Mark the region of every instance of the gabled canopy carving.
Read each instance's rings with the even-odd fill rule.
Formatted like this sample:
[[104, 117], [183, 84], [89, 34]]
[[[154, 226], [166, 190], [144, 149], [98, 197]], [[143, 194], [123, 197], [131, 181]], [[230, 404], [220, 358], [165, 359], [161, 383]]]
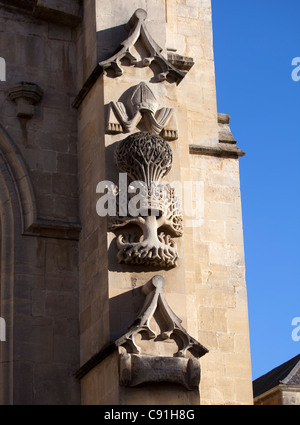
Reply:
[[[157, 339], [157, 344], [163, 343], [162, 341], [170, 339], [173, 335], [177, 337], [178, 351], [172, 356], [177, 357], [187, 357], [189, 350], [194, 358], [199, 358], [206, 354], [208, 350], [191, 336], [187, 332], [181, 325], [182, 321], [172, 310], [166, 301], [163, 290], [165, 283], [165, 279], [160, 275], [156, 275], [151, 280], [150, 286], [146, 284], [143, 288], [146, 298], [144, 305], [137, 318], [127, 333], [116, 341], [116, 346], [122, 346], [126, 348], [127, 353], [140, 354], [144, 354], [136, 341], [138, 334], [145, 332], [149, 340], [152, 339]], [[158, 331], [152, 329], [150, 321], [154, 316], [158, 309], [160, 313], [161, 321]]]
[[192, 337], [187, 332], [181, 325], [181, 319], [172, 311], [165, 298], [163, 291], [165, 281], [162, 276], [156, 275], [143, 288], [146, 299], [143, 307], [138, 317], [125, 335], [118, 339], [115, 343], [119, 350], [120, 358], [120, 385], [133, 387], [145, 383], [165, 382], [182, 385], [188, 390], [198, 389], [201, 375], [199, 359], [209, 351]]
[[[159, 67], [161, 72], [158, 75], [158, 80], [163, 81], [170, 77], [179, 84], [193, 64], [193, 59], [174, 54], [170, 57], [171, 60], [166, 59], [162, 54], [162, 49], [153, 39], [148, 31], [145, 22], [148, 13], [142, 9], [137, 9], [127, 24], [127, 28], [130, 30], [128, 38], [121, 43], [120, 48], [116, 54], [106, 60], [99, 63], [104, 71], [112, 67], [117, 77], [123, 74], [123, 70], [120, 63], [123, 58], [127, 58], [132, 65], [137, 64], [138, 60], [137, 57], [132, 54], [131, 50], [139, 38], [149, 54], [141, 60], [144, 66], [150, 66], [152, 62], [156, 62]], [[176, 68], [174, 64], [178, 65]]]
[[129, 32], [128, 38], [120, 44], [119, 48], [115, 54], [109, 58], [98, 63], [84, 84], [73, 103], [73, 107], [78, 108], [97, 80], [99, 76], [111, 69], [116, 77], [123, 75], [123, 70], [121, 66], [122, 59], [127, 58], [131, 65], [135, 65], [139, 62], [137, 57], [131, 51], [139, 39], [148, 54], [141, 59], [141, 65], [146, 67], [154, 63], [158, 66], [160, 71], [157, 76], [159, 81], [169, 80], [179, 84], [194, 64], [193, 58], [182, 56], [173, 52], [169, 53], [166, 59], [162, 53], [163, 49], [155, 42], [148, 31], [146, 24], [147, 12], [142, 9], [137, 9], [127, 24], [127, 28]]

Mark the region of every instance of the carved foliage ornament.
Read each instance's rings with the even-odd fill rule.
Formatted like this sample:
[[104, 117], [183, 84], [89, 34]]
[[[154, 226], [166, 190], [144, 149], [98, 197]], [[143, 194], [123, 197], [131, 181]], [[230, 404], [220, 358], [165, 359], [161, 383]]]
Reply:
[[158, 181], [166, 175], [171, 170], [173, 159], [173, 154], [171, 149], [164, 139], [151, 133], [145, 132], [140, 132], [132, 135], [119, 144], [116, 150], [115, 155], [116, 164], [120, 170], [127, 173], [132, 180], [143, 180], [149, 188], [152, 182]]
[[174, 189], [168, 184], [159, 184], [159, 180], [163, 178], [171, 169], [173, 157], [172, 150], [166, 141], [160, 136], [147, 132], [140, 132], [129, 136], [118, 144], [115, 154], [115, 158], [118, 168], [123, 172], [127, 173], [132, 182], [138, 181], [143, 183], [140, 187], [140, 203], [139, 214], [131, 213], [128, 207], [129, 215], [125, 217], [114, 217], [111, 223], [112, 231], [130, 224], [137, 225], [142, 233], [141, 237], [135, 233], [125, 233], [117, 236], [118, 260], [127, 264], [140, 264], [164, 267], [175, 267], [178, 256], [176, 245], [170, 234], [166, 234], [162, 231], [158, 234], [158, 229], [163, 228], [175, 236], [182, 236], [182, 223], [181, 204], [175, 193]]

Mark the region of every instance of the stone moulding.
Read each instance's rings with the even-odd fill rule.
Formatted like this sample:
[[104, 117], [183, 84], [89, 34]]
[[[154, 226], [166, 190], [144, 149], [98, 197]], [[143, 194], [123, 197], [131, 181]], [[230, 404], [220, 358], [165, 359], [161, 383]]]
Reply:
[[147, 132], [140, 132], [129, 136], [118, 144], [115, 154], [115, 158], [118, 168], [127, 174], [131, 180], [143, 183], [140, 202], [139, 215], [133, 215], [112, 217], [110, 221], [110, 226], [113, 231], [130, 224], [137, 226], [142, 232], [142, 238], [137, 237], [136, 232], [125, 233], [118, 236], [116, 241], [119, 251], [117, 255], [118, 261], [126, 264], [147, 265], [158, 267], [175, 267], [178, 256], [175, 242], [171, 236], [162, 232], [158, 233], [159, 228], [163, 228], [175, 236], [181, 236], [183, 232], [181, 208], [181, 203], [175, 193], [175, 189], [168, 184], [159, 184], [159, 180], [165, 176], [171, 169], [173, 158], [172, 150], [166, 141], [160, 136]]
[[89, 77], [84, 84], [82, 88], [72, 104], [74, 108], [78, 108], [99, 77], [109, 69], [112, 69], [116, 77], [122, 75], [124, 71], [121, 66], [121, 60], [125, 58], [129, 61], [130, 65], [137, 65], [138, 59], [132, 54], [131, 50], [139, 39], [149, 54], [141, 60], [143, 66], [149, 66], [153, 63], [156, 63], [160, 69], [157, 77], [159, 81], [164, 81], [169, 79], [179, 84], [193, 65], [194, 63], [192, 58], [179, 55], [175, 53], [168, 54], [167, 60], [162, 54], [162, 49], [153, 39], [147, 29], [146, 24], [147, 12], [142, 9], [137, 9], [127, 24], [127, 28], [129, 32], [128, 38], [122, 42], [117, 52], [112, 56], [106, 60], [99, 62]]
[[194, 144], [190, 144], [189, 146], [189, 150], [190, 154], [213, 156], [225, 158], [237, 158], [245, 156], [245, 152], [236, 146], [233, 145], [229, 146], [220, 146], [220, 144], [216, 146], [207, 146]]
[[62, 1], [44, 0], [0, 0], [0, 7], [19, 13], [23, 13], [27, 15], [30, 15], [38, 19], [65, 25], [72, 28], [76, 27], [82, 20], [82, 0], [66, 0]]
[[19, 212], [20, 212], [22, 233], [23, 235], [51, 237], [63, 239], [78, 240], [81, 229], [80, 223], [63, 222], [56, 220], [44, 220], [38, 217], [37, 213], [36, 202], [34, 191], [28, 171], [22, 155], [18, 148], [4, 128], [0, 124], [0, 152], [3, 162], [6, 167], [6, 173], [2, 172], [4, 176], [8, 174], [13, 182], [17, 196]]
[[218, 113], [218, 117], [219, 137], [219, 142], [222, 143], [236, 144], [237, 143], [232, 134], [230, 127], [230, 115], [221, 113]]
[[191, 154], [195, 154], [213, 156], [227, 158], [238, 158], [244, 156], [245, 152], [240, 149], [237, 145], [237, 143], [233, 136], [229, 125], [230, 121], [230, 115], [226, 114], [218, 113], [218, 121], [219, 139], [219, 143], [215, 146], [207, 146], [195, 144], [189, 144], [189, 151]]
[[175, 358], [163, 356], [158, 357], [142, 355], [128, 354], [121, 354], [120, 361], [120, 385], [123, 386], [134, 387], [146, 383], [152, 383], [167, 382], [173, 384], [181, 385], [188, 390], [197, 389], [199, 386], [201, 374], [199, 362], [197, 360], [184, 358]]
[[[142, 120], [145, 123], [148, 130], [157, 134], [161, 134], [164, 139], [169, 140], [176, 140], [178, 136], [177, 126], [174, 109], [165, 107], [158, 109], [158, 103], [155, 96], [146, 83], [142, 82], [137, 85], [132, 94], [125, 104], [121, 102], [110, 102], [108, 109], [106, 131], [108, 134], [129, 133], [133, 131]], [[130, 115], [129, 111], [131, 111], [131, 118], [128, 116]]]
[[[172, 310], [169, 306], [165, 298], [163, 290], [165, 283], [164, 277], [156, 275], [144, 286], [142, 290], [146, 297], [143, 307], [139, 315], [126, 334], [119, 338], [115, 343], [119, 348], [120, 360], [120, 384], [126, 386], [134, 386], [148, 382], [168, 382], [183, 385], [186, 389], [191, 390], [199, 386], [200, 380], [200, 365], [198, 359], [207, 353], [207, 349], [187, 333], [181, 324], [181, 320]], [[160, 353], [164, 353], [164, 346], [172, 344], [176, 347], [174, 355], [155, 355], [156, 352]], [[145, 341], [152, 341], [151, 347], [156, 346], [155, 353], [151, 353], [151, 348], [145, 348]], [[159, 326], [153, 327], [153, 321], [158, 313], [160, 319]], [[140, 346], [139, 336], [143, 335], [143, 347]]]

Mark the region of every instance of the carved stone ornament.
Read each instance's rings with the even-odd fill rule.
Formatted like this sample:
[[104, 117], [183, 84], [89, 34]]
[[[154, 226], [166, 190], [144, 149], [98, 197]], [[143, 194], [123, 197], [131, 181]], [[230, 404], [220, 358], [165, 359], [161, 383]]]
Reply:
[[[155, 73], [155, 77], [159, 82], [164, 81], [179, 84], [194, 64], [193, 58], [180, 55], [174, 52], [168, 52], [166, 59], [162, 53], [163, 49], [154, 41], [147, 29], [146, 24], [147, 12], [142, 9], [137, 9], [125, 27], [129, 33], [127, 38], [120, 45], [115, 54], [109, 58], [98, 63], [85, 82], [72, 104], [74, 108], [79, 108], [85, 98], [94, 85], [100, 75], [104, 74], [108, 75], [108, 71], [111, 71], [110, 75], [114, 77], [121, 76], [124, 72], [121, 66], [121, 62], [124, 58], [128, 60], [131, 66], [144, 67], [148, 67], [155, 63], [151, 70]], [[139, 58], [134, 55], [133, 48], [138, 41], [142, 44], [144, 52]]]
[[21, 82], [9, 87], [8, 92], [8, 96], [10, 100], [16, 102], [17, 106], [17, 116], [20, 118], [26, 118], [28, 119], [33, 117], [35, 110], [34, 105], [38, 103], [41, 99], [43, 95], [43, 91], [37, 84], [29, 82]]
[[142, 9], [137, 9], [127, 24], [127, 28], [130, 32], [128, 38], [121, 43], [120, 48], [117, 53], [108, 59], [99, 63], [104, 71], [111, 67], [114, 71], [116, 76], [119, 76], [123, 74], [123, 70], [121, 67], [121, 60], [126, 57], [132, 66], [138, 63], [138, 58], [133, 55], [131, 50], [137, 41], [140, 40], [147, 51], [149, 55], [142, 59], [142, 66], [150, 66], [153, 61], [160, 67], [160, 72], [158, 75], [158, 81], [164, 81], [169, 77], [178, 84], [184, 77], [188, 71], [194, 64], [192, 58], [184, 57], [173, 53], [167, 60], [161, 53], [163, 49], [153, 40], [147, 29], [145, 22], [148, 13]]
[[157, 134], [161, 134], [164, 139], [169, 140], [174, 140], [178, 138], [178, 133], [175, 113], [173, 109], [164, 107], [158, 110], [158, 103], [155, 96], [146, 83], [141, 82], [134, 90], [126, 104], [119, 102], [111, 102], [108, 108], [106, 132], [110, 134], [124, 133], [128, 133], [133, 131], [142, 120], [145, 123], [146, 127], [149, 131]]
[[147, 296], [144, 305], [138, 317], [129, 329], [129, 331], [114, 343], [119, 347], [120, 359], [120, 385], [135, 387], [141, 383], [154, 382], [166, 382], [179, 384], [190, 390], [199, 387], [200, 379], [200, 365], [198, 359], [207, 353], [207, 349], [187, 333], [181, 324], [181, 320], [170, 308], [165, 298], [163, 290], [165, 283], [163, 276], [157, 275], [152, 278], [150, 282], [143, 287], [143, 293]]
[[[159, 184], [159, 180], [165, 176], [171, 169], [173, 157], [171, 149], [166, 141], [160, 136], [147, 132], [140, 132], [129, 136], [124, 140], [120, 142], [115, 152], [115, 158], [118, 168], [123, 172], [127, 173], [132, 182], [138, 182], [140, 191], [139, 196], [139, 210], [138, 214], [129, 207], [128, 211], [129, 215], [125, 217], [116, 216], [111, 219], [111, 225], [112, 231], [130, 224], [136, 225], [142, 231], [142, 236], [135, 232], [121, 234], [117, 238], [118, 260], [127, 264], [137, 264], [150, 265], [158, 267], [175, 267], [178, 256], [175, 242], [170, 235], [161, 231], [158, 235], [158, 230], [162, 228], [175, 236], [181, 236], [183, 232], [181, 208], [181, 203], [174, 190], [169, 184]], [[119, 198], [123, 197], [120, 192]]]

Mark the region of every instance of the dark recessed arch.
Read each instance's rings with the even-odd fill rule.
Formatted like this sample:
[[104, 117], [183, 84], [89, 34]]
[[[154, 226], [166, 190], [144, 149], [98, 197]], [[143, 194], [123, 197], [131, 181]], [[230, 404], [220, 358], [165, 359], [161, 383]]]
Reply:
[[7, 178], [9, 177], [13, 185], [19, 206], [19, 211], [21, 216], [22, 234], [36, 221], [36, 204], [33, 190], [28, 171], [21, 154], [16, 145], [0, 123], [0, 154], [2, 158], [3, 164], [2, 168], [6, 170]]
[[0, 123], [0, 227], [1, 225], [0, 237], [0, 317], [4, 318], [6, 326], [6, 341], [0, 343], [0, 404], [13, 404], [14, 360], [14, 324], [15, 308], [14, 303], [15, 269], [15, 248], [20, 242], [22, 235], [35, 219], [36, 213], [35, 200], [29, 176], [21, 154], [16, 146], [2, 125]]

